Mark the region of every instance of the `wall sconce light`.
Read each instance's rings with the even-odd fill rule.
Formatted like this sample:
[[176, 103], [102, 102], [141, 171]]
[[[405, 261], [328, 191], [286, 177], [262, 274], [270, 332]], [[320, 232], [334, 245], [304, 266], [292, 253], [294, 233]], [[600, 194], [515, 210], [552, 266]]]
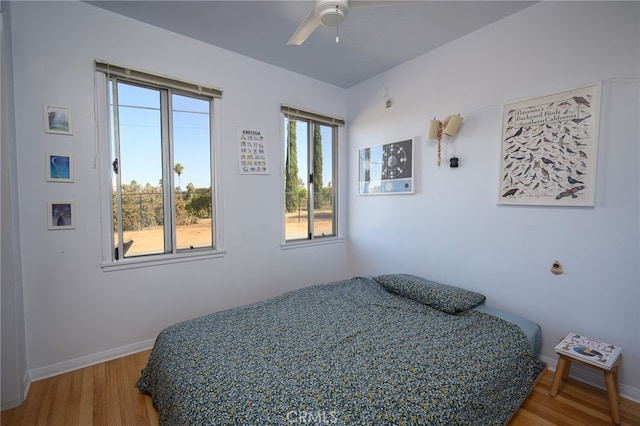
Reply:
[[[429, 121], [429, 127], [427, 137], [430, 139], [436, 139], [438, 143], [437, 165], [440, 166], [441, 162], [441, 140], [443, 134], [452, 137], [457, 133], [461, 125], [463, 118], [459, 115], [449, 115], [443, 122], [435, 119]], [[456, 166], [457, 168], [457, 161]]]

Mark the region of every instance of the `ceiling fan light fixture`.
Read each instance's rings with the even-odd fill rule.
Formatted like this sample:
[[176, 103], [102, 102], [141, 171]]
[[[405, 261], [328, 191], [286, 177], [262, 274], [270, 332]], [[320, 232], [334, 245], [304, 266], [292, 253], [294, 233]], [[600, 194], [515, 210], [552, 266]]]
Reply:
[[315, 5], [294, 33], [287, 42], [287, 45], [302, 45], [308, 37], [321, 25], [328, 27], [336, 27], [336, 42], [339, 42], [339, 37], [337, 31], [337, 27], [344, 21], [348, 14], [349, 4], [348, 0], [316, 0]]
[[331, 1], [329, 2], [323, 2], [319, 4], [316, 10], [318, 18], [322, 25], [329, 27], [335, 27], [343, 22], [348, 10], [347, 2], [335, 1]]

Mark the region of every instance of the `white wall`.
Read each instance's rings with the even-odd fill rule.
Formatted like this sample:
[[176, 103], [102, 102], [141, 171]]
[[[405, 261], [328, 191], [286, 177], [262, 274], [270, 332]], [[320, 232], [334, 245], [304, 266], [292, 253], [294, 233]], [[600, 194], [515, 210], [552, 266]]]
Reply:
[[23, 400], [27, 385], [23, 301], [20, 261], [20, 245], [18, 228], [19, 218], [17, 211], [17, 204], [11, 201], [17, 199], [17, 187], [11, 184], [17, 175], [16, 164], [15, 136], [13, 102], [14, 98], [11, 52], [11, 36], [10, 3], [2, 1], [0, 5], [1, 16], [0, 41], [0, 117], [0, 136], [1, 140], [0, 161], [1, 190], [0, 203], [1, 226], [0, 231], [1, 321], [1, 409], [11, 408], [20, 404]]
[[[281, 128], [280, 105], [284, 103], [336, 116], [346, 116], [346, 91], [323, 83], [78, 2], [16, 2], [12, 4], [13, 52], [18, 173], [26, 330], [27, 365], [32, 378], [39, 378], [148, 346], [160, 330], [171, 323], [267, 298], [295, 288], [347, 277], [345, 242], [284, 251], [281, 247]], [[223, 258], [103, 273], [101, 263], [100, 194], [99, 169], [93, 167], [95, 139], [93, 62], [96, 58], [131, 67], [222, 88], [223, 96], [221, 113], [223, 165], [221, 184], [226, 254]], [[238, 125], [265, 131], [271, 174], [267, 176], [238, 175], [235, 138]], [[44, 154], [58, 150], [75, 155], [75, 183], [46, 183], [44, 177]], [[47, 200], [75, 200], [78, 229], [65, 231], [48, 231], [46, 224]], [[43, 103], [72, 107], [74, 136], [44, 134]], [[346, 173], [346, 163], [342, 163], [342, 176]]]
[[[636, 2], [543, 2], [400, 66], [348, 90], [349, 154], [349, 265], [351, 274], [407, 272], [478, 291], [487, 296], [487, 304], [534, 319], [543, 327], [541, 357], [555, 367], [554, 345], [570, 331], [622, 345], [624, 358], [620, 372], [622, 393], [640, 401], [640, 285], [639, 260], [640, 129], [638, 125], [640, 90], [640, 5]], [[510, 101], [552, 93], [603, 80], [595, 209], [496, 205], [501, 131], [501, 105]], [[415, 135], [423, 135], [416, 158], [417, 191], [416, 195], [357, 196], [357, 149], [370, 145], [388, 142]], [[437, 168], [435, 142], [425, 140], [428, 119], [459, 113], [465, 118], [454, 144], [461, 166], [457, 169], [449, 168], [446, 160]], [[549, 270], [556, 258], [564, 267], [564, 275], [555, 276]], [[597, 384], [603, 385], [602, 376], [574, 369]], [[394, 103], [392, 109], [383, 107], [385, 86]], [[443, 153], [450, 156], [455, 149], [448, 141]]]

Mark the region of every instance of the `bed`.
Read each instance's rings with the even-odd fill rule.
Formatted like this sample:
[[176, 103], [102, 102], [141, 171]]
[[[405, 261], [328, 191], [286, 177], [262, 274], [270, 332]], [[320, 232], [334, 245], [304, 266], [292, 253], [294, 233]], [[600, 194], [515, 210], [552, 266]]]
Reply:
[[480, 294], [405, 274], [388, 274], [372, 277], [359, 277], [295, 290], [266, 301], [212, 314], [170, 326], [158, 335], [148, 362], [135, 386], [152, 398], [162, 425], [195, 425], [254, 424], [261, 425], [320, 424], [369, 425], [373, 424], [504, 425], [531, 390], [541, 366], [534, 358], [540, 339], [540, 327], [531, 321], [511, 315], [509, 320], [502, 319], [503, 314], [484, 305], [485, 297]]

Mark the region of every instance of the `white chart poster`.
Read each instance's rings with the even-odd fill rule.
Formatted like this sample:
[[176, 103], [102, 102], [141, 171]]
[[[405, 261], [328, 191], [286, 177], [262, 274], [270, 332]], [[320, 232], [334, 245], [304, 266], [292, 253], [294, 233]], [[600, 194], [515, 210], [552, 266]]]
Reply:
[[261, 130], [238, 128], [237, 135], [237, 140], [239, 152], [239, 174], [262, 175], [269, 174], [269, 171], [266, 148], [266, 139], [263, 131]]
[[506, 104], [503, 109], [501, 164], [499, 180], [499, 203], [557, 206], [594, 206], [597, 149], [601, 86], [601, 82], [567, 91]]

